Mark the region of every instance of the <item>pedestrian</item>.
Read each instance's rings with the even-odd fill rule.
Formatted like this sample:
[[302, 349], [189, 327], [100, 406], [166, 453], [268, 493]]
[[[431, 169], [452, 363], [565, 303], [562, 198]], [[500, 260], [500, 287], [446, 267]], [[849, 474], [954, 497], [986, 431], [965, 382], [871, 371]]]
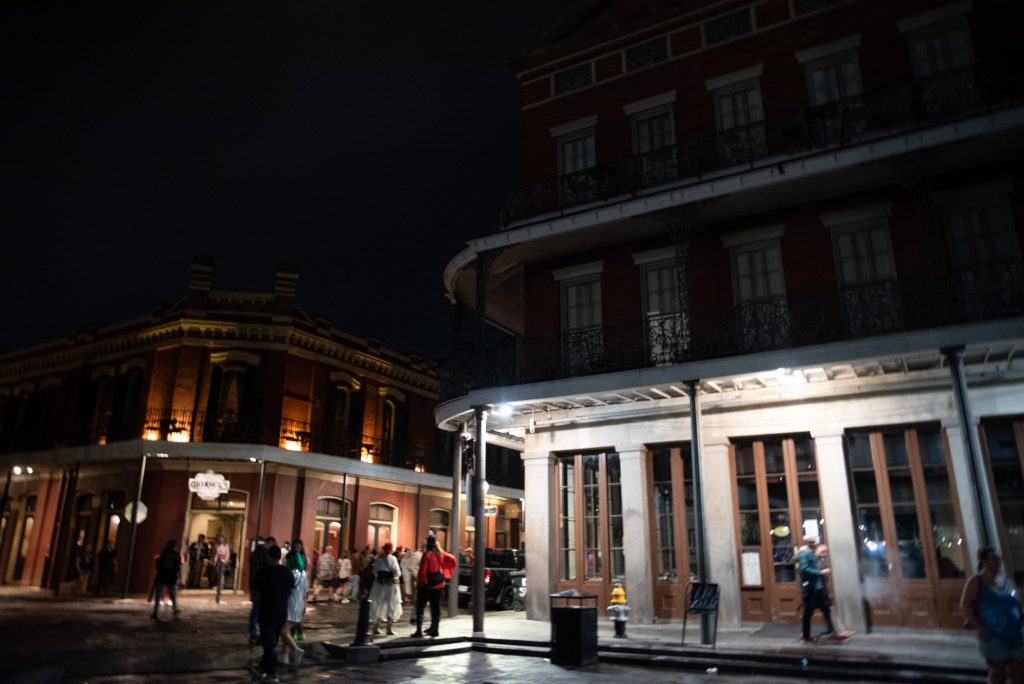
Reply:
[[259, 609], [258, 616], [263, 652], [259, 665], [262, 680], [275, 682], [279, 681], [277, 675], [278, 660], [276, 654], [278, 640], [287, 621], [288, 603], [293, 590], [293, 573], [286, 567], [281, 565], [281, 549], [268, 538], [264, 558], [264, 566], [256, 572], [254, 587], [259, 596]]
[[199, 534], [197, 540], [190, 544], [188, 550], [189, 574], [187, 586], [191, 588], [199, 588], [204, 566], [209, 562], [209, 556], [205, 534]]
[[333, 592], [337, 569], [333, 546], [328, 545], [319, 556], [315, 564], [316, 570], [316, 582], [314, 587], [312, 601], [316, 603], [320, 589], [326, 588], [328, 601], [330, 601], [332, 590]]
[[412, 584], [412, 571], [411, 567], [412, 561], [412, 550], [407, 548], [401, 548], [395, 553], [398, 558], [401, 571], [401, 579], [402, 601], [403, 605], [413, 599]]
[[230, 546], [224, 536], [218, 536], [217, 543], [213, 555], [213, 561], [215, 570], [217, 597], [217, 602], [219, 602], [221, 592], [224, 587], [224, 576], [231, 564], [231, 551]]
[[412, 637], [422, 637], [423, 610], [429, 601], [431, 613], [431, 623], [426, 635], [434, 637], [439, 637], [440, 611], [440, 596], [447, 580], [451, 578], [458, 565], [455, 557], [439, 548], [436, 539], [432, 534], [426, 538], [425, 546], [426, 550], [421, 559], [418, 575], [415, 620], [416, 630]]
[[176, 541], [172, 539], [167, 541], [164, 548], [156, 560], [156, 577], [154, 583], [154, 607], [151, 615], [152, 619], [157, 619], [159, 610], [165, 589], [169, 595], [172, 603], [173, 612], [175, 616], [180, 612], [177, 606], [176, 598], [177, 594], [177, 582], [182, 562], [181, 557], [176, 547]]
[[98, 568], [98, 575], [96, 589], [96, 594], [104, 594], [113, 583], [116, 570], [116, 552], [112, 547], [110, 540], [106, 540], [103, 547], [97, 556]]
[[360, 587], [362, 567], [361, 555], [354, 547], [351, 551], [350, 557], [352, 568], [352, 574], [350, 578], [349, 598], [356, 600], [360, 600]]
[[373, 635], [380, 635], [380, 624], [382, 620], [386, 620], [386, 633], [394, 636], [393, 623], [401, 618], [402, 608], [402, 600], [400, 588], [400, 576], [401, 572], [398, 561], [392, 553], [393, 545], [388, 541], [382, 548], [382, 552], [375, 560], [373, 565], [374, 575], [373, 587], [370, 593], [371, 609], [370, 620], [373, 625]]
[[266, 554], [270, 547], [276, 546], [275, 537], [269, 536], [262, 540], [257, 540], [254, 548], [250, 555], [250, 578], [249, 582], [250, 586], [251, 609], [249, 619], [250, 645], [261, 643], [261, 629], [259, 619], [260, 594], [256, 579], [259, 572], [266, 564]]
[[1009, 580], [1000, 576], [1001, 558], [993, 547], [984, 547], [977, 550], [978, 572], [967, 581], [963, 591], [960, 604], [965, 616], [965, 627], [976, 629], [981, 653], [988, 666], [988, 682], [1002, 684], [1007, 681], [1017, 684], [1024, 682], [1024, 641], [1021, 630], [1024, 623], [1020, 595]]
[[343, 551], [337, 563], [337, 588], [334, 595], [335, 599], [340, 599], [341, 603], [346, 604], [350, 602], [347, 593], [350, 589], [352, 574], [352, 562], [347, 551]]
[[95, 560], [93, 552], [93, 547], [91, 543], [86, 543], [79, 551], [76, 557], [75, 562], [77, 581], [77, 588], [79, 593], [85, 593], [88, 589], [88, 584], [92, 573]]
[[302, 621], [305, 609], [305, 599], [308, 587], [307, 572], [307, 560], [303, 550], [303, 544], [301, 540], [295, 539], [285, 559], [286, 565], [293, 575], [293, 588], [287, 604], [287, 619], [281, 631], [284, 649], [284, 662], [288, 662], [287, 657], [291, 656], [292, 663], [297, 666], [301, 661], [304, 652], [295, 642], [304, 640], [304, 634], [302, 630]]
[[801, 590], [803, 605], [802, 632], [801, 641], [807, 643], [817, 643], [818, 639], [810, 635], [811, 619], [815, 609], [819, 609], [825, 618], [827, 629], [821, 636], [828, 636], [835, 640], [842, 640], [847, 637], [836, 633], [831, 617], [826, 579], [831, 572], [831, 568], [819, 569], [818, 560], [814, 550], [817, 544], [817, 538], [811, 535], [803, 537], [804, 544], [798, 550], [798, 565], [801, 583]]

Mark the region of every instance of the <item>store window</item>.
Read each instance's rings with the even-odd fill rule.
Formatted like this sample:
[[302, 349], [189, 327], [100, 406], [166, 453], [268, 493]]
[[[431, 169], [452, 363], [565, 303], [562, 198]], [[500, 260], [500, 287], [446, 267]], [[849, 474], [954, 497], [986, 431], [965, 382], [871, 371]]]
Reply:
[[337, 553], [349, 548], [347, 531], [349, 527], [349, 502], [333, 497], [319, 497], [317, 501], [317, 512], [314, 527], [314, 548], [319, 551], [323, 551], [327, 546], [333, 547]]
[[369, 506], [368, 514], [367, 543], [372, 549], [380, 549], [387, 542], [393, 542], [397, 517], [397, 508], [388, 504], [374, 503]]

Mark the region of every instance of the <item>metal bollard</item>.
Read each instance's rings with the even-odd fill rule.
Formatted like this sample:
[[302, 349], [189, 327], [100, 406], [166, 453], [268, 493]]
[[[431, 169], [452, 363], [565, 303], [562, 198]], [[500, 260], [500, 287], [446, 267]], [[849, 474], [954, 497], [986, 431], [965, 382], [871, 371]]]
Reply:
[[360, 602], [359, 612], [357, 621], [355, 638], [351, 645], [354, 646], [367, 646], [371, 644], [368, 638], [369, 626], [369, 619], [371, 603], [370, 599], [365, 599]]
[[626, 631], [626, 625], [630, 609], [628, 605], [626, 595], [624, 590], [620, 584], [616, 584], [612, 591], [611, 598], [611, 604], [607, 609], [610, 619], [614, 622], [615, 630], [614, 638], [627, 638]]

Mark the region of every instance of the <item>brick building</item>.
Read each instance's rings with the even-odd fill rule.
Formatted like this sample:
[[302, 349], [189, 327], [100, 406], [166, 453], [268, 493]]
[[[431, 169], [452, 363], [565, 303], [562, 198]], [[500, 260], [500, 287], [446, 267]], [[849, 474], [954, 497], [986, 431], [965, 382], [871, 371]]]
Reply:
[[[488, 428], [523, 438], [529, 616], [545, 619], [548, 593], [570, 587], [597, 594], [603, 606], [616, 581], [627, 587], [632, 619], [681, 618], [687, 582], [694, 576], [720, 584], [722, 622], [797, 620], [801, 597], [793, 557], [805, 533], [827, 540], [833, 565], [832, 592], [843, 625], [961, 626], [958, 599], [979, 545], [1002, 547], [1009, 575], [1024, 581], [1024, 385], [1017, 356], [1024, 340], [1024, 198], [1020, 165], [1024, 143], [1024, 59], [1003, 5], [990, 1], [881, 3], [852, 0], [757, 0], [636, 3], [583, 1], [514, 65], [521, 85], [526, 184], [509, 195], [498, 229], [473, 240], [447, 264], [443, 279], [451, 295], [510, 337], [496, 347], [453, 362], [451, 387], [434, 415], [443, 428], [488, 415]], [[511, 405], [507, 419], [491, 409]]]
[[[227, 536], [233, 550], [247, 547], [257, 535], [304, 539], [308, 548], [380, 546], [387, 539], [404, 546], [421, 542], [430, 528], [450, 548], [452, 463], [462, 438], [436, 429], [432, 414], [439, 393], [437, 364], [334, 329], [327, 320], [307, 316], [295, 303], [298, 273], [281, 266], [271, 294], [213, 290], [213, 264], [198, 260], [193, 264], [186, 296], [173, 305], [158, 305], [146, 316], [116, 324], [78, 329], [63, 339], [0, 355], [0, 462], [4, 467], [4, 503], [0, 542], [1, 582], [58, 588], [74, 576], [74, 557], [87, 543], [98, 549], [109, 539], [121, 562], [115, 585], [121, 587], [130, 550], [130, 523], [124, 507], [136, 498], [143, 461], [142, 498], [149, 515], [139, 526], [129, 589], [145, 592], [151, 579], [151, 559], [168, 539], [191, 541], [199, 534]], [[517, 547], [521, 490], [494, 486], [489, 494], [500, 515], [488, 519], [488, 546]], [[229, 481], [219, 498], [205, 499], [190, 491], [190, 481], [210, 471]], [[246, 553], [235, 564], [229, 583], [244, 582]], [[497, 479], [522, 485], [518, 472], [503, 480]]]

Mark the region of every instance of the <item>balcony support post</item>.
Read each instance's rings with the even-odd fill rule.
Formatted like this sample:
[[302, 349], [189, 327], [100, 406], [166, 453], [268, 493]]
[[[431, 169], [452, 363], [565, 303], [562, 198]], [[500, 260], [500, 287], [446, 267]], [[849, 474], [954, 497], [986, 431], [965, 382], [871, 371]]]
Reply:
[[486, 521], [484, 516], [486, 467], [486, 425], [487, 415], [486, 406], [479, 405], [473, 407], [475, 417], [474, 466], [472, 482], [473, 488], [474, 544], [474, 565], [472, 595], [473, 636], [484, 636], [484, 614], [486, 601], [485, 590], [485, 571], [487, 534]]
[[977, 429], [972, 413], [968, 395], [968, 390], [963, 368], [964, 346], [958, 346], [943, 349], [950, 371], [953, 391], [964, 451], [967, 456], [973, 489], [976, 514], [979, 522], [978, 529], [981, 536], [979, 547], [990, 547], [1000, 549], [999, 537], [995, 522], [995, 514], [986, 470], [982, 458]]
[[[449, 521], [449, 550], [458, 560], [461, 556], [460, 552], [462, 529], [462, 510], [461, 493], [463, 453], [465, 442], [462, 436], [466, 431], [466, 426], [464, 422], [454, 441], [454, 446], [452, 454], [452, 479], [451, 502], [451, 515]], [[454, 592], [449, 586], [448, 597], [448, 617], [458, 617], [458, 593], [457, 589], [459, 573], [456, 572]], [[420, 542], [417, 538], [416, 543], [418, 548]]]
[[[685, 389], [689, 399], [690, 407], [691, 448], [694, 502], [694, 524], [698, 582], [711, 582], [707, 553], [704, 501], [702, 449], [702, 440], [699, 398], [699, 380], [684, 380]], [[712, 629], [710, 614], [704, 612], [701, 616], [701, 644], [712, 645], [714, 635]]]

